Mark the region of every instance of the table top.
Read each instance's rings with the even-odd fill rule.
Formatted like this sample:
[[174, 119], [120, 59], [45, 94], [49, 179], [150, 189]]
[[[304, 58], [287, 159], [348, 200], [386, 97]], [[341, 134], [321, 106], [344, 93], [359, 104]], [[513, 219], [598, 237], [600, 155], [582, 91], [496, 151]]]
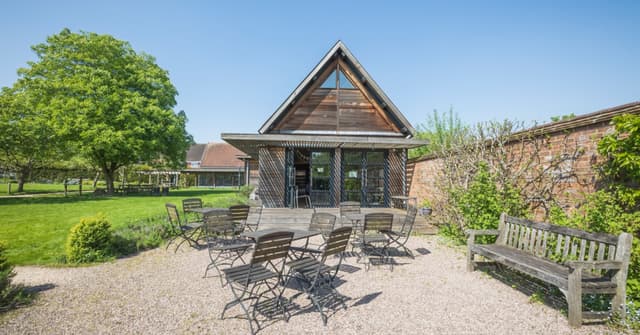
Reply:
[[282, 228], [270, 228], [266, 229], [260, 230], [253, 232], [246, 232], [241, 235], [255, 240], [263, 236], [271, 233], [285, 231], [294, 233], [293, 240], [297, 240], [307, 238], [321, 234], [321, 232], [316, 230], [310, 230], [312, 231], [306, 230], [292, 229]]
[[228, 208], [220, 208], [206, 207], [202, 207], [200, 208], [194, 208], [184, 210], [187, 212], [192, 212], [197, 213], [204, 214], [215, 211], [228, 211]]
[[402, 196], [391, 196], [392, 199], [403, 200], [414, 200], [418, 199], [416, 197]]
[[344, 215], [346, 218], [352, 221], [363, 221], [365, 216], [365, 214], [361, 213], [349, 213]]

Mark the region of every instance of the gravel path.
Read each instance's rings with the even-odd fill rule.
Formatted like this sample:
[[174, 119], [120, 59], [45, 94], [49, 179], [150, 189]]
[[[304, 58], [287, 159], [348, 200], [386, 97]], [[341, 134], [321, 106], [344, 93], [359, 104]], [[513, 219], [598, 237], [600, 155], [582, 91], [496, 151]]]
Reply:
[[[344, 282], [339, 287], [339, 291], [350, 298], [347, 310], [339, 310], [329, 317], [328, 325], [323, 327], [319, 314], [308, 310], [295, 312], [288, 323], [277, 321], [266, 326], [259, 334], [327, 334], [390, 334], [607, 334], [616, 332], [602, 325], [590, 325], [575, 329], [570, 328], [561, 312], [542, 304], [530, 302], [529, 296], [479, 271], [468, 273], [465, 269], [465, 256], [461, 251], [441, 244], [436, 236], [412, 238], [410, 245], [413, 250], [420, 250], [415, 260], [400, 257], [392, 272], [388, 266], [373, 267], [368, 271], [351, 256], [347, 260], [349, 273], [343, 273]], [[220, 320], [219, 315], [225, 303], [233, 299], [230, 289], [221, 287], [217, 278], [202, 278], [208, 259], [207, 251], [183, 248], [175, 254], [162, 248], [106, 264], [81, 268], [58, 268], [18, 267], [15, 282], [46, 288], [33, 306], [10, 312], [0, 317], [0, 334], [112, 334], [116, 333], [151, 334], [179, 334], [188, 333], [241, 334], [250, 333], [246, 320], [230, 318]], [[299, 297], [294, 302], [304, 307], [308, 305], [307, 298]], [[236, 307], [229, 315], [239, 314], [240, 309]]]

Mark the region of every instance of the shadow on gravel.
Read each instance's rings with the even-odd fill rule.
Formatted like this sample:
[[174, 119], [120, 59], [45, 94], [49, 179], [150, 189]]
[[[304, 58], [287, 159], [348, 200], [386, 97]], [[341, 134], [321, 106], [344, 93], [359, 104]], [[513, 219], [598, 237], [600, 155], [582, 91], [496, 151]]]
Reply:
[[536, 279], [525, 275], [501, 265], [492, 262], [478, 263], [478, 269], [494, 279], [498, 280], [528, 296], [530, 303], [542, 303], [551, 308], [562, 311], [563, 314], [566, 314], [567, 304], [561, 292], [554, 286], [547, 284]]
[[47, 283], [47, 284], [38, 285], [34, 286], [26, 286], [24, 287], [24, 291], [29, 294], [35, 294], [46, 291], [52, 289], [56, 287], [55, 285], [51, 283]]
[[428, 249], [424, 248], [418, 248], [414, 250], [416, 250], [416, 252], [417, 252], [421, 255], [427, 255], [431, 253]]
[[357, 306], [367, 304], [374, 300], [375, 299], [383, 293], [381, 292], [376, 292], [364, 296], [357, 300], [352, 306]]

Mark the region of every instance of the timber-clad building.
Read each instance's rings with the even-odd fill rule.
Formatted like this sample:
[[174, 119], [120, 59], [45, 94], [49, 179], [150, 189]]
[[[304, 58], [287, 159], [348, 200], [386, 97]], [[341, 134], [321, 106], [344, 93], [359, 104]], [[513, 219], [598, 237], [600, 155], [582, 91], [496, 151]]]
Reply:
[[[254, 162], [248, 166], [257, 166], [257, 194], [265, 207], [293, 207], [300, 198], [310, 199], [312, 207], [337, 207], [341, 201], [359, 201], [363, 207], [388, 207], [392, 196], [407, 194], [406, 166], [407, 149], [425, 145], [425, 141], [413, 139], [416, 131], [342, 42], [338, 41], [255, 134], [222, 133], [222, 139], [249, 155]], [[255, 175], [256, 171], [247, 171], [251, 175]]]

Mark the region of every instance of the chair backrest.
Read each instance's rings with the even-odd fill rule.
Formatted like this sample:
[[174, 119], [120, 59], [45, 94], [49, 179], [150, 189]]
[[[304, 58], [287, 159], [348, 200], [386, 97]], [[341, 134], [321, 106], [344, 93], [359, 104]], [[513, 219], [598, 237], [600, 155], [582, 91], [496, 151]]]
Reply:
[[184, 211], [195, 208], [202, 208], [203, 206], [202, 200], [199, 198], [188, 198], [182, 200], [183, 210]]
[[361, 206], [359, 202], [351, 201], [340, 202], [340, 213], [341, 217], [342, 217], [348, 214], [360, 214], [361, 212]]
[[325, 248], [323, 252], [323, 261], [326, 257], [344, 252], [348, 244], [352, 231], [352, 227], [342, 227], [332, 231], [329, 235]]
[[314, 212], [309, 225], [309, 230], [317, 231], [321, 232], [324, 239], [328, 239], [329, 235], [333, 231], [336, 220], [336, 216], [329, 213], [320, 213]]
[[267, 234], [257, 239], [254, 252], [250, 264], [257, 264], [267, 262], [267, 261], [273, 263], [273, 261], [282, 259], [287, 256], [292, 240], [294, 233], [292, 232], [281, 231]]
[[412, 230], [414, 225], [417, 212], [417, 208], [413, 206], [408, 206], [407, 210], [407, 214], [401, 228], [400, 232], [403, 234], [408, 235], [410, 234]]
[[215, 236], [219, 236], [226, 233], [233, 232], [234, 227], [232, 217], [229, 210], [225, 209], [214, 209], [216, 210], [209, 211], [203, 215], [203, 227], [207, 236], [208, 237]]
[[247, 220], [250, 210], [250, 206], [246, 205], [235, 205], [229, 207], [230, 214], [233, 220], [234, 221], [243, 222]]
[[174, 204], [170, 203], [166, 203], [165, 205], [167, 212], [169, 221], [171, 225], [175, 227], [179, 227], [181, 224], [180, 217], [177, 208]]
[[390, 230], [392, 229], [393, 219], [393, 214], [389, 213], [370, 213], [365, 215], [364, 224], [364, 231], [371, 231]]

